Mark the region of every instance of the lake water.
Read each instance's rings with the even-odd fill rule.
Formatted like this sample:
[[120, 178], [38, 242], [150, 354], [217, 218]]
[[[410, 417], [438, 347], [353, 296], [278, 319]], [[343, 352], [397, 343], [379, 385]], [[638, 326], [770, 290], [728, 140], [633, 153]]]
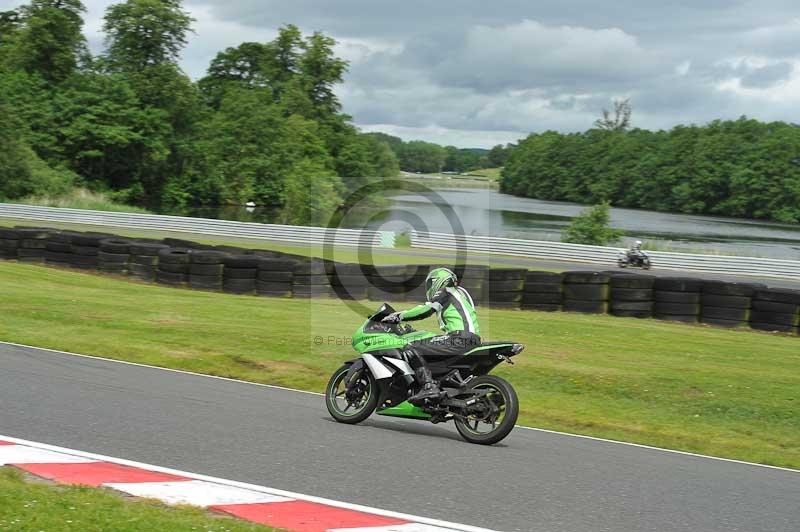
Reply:
[[[560, 240], [560, 233], [574, 216], [578, 215], [587, 206], [561, 202], [543, 201], [502, 194], [495, 190], [462, 188], [458, 189], [436, 189], [433, 197], [406, 193], [393, 196], [388, 207], [384, 209], [367, 224], [366, 228], [403, 231], [412, 224], [430, 231], [450, 233], [460, 225], [465, 234], [469, 234], [540, 240]], [[652, 211], [611, 208], [611, 226], [625, 231], [624, 243], [640, 239], [660, 250], [670, 251], [705, 252], [800, 260], [800, 225], [731, 218], [660, 213]], [[250, 213], [243, 208], [226, 208], [216, 209], [195, 209], [187, 215], [272, 223], [279, 222], [276, 210], [257, 209]]]

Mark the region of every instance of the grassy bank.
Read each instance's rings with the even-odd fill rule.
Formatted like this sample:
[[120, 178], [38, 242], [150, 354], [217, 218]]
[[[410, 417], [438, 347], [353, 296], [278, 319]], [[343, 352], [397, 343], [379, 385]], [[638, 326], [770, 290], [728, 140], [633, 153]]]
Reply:
[[91, 210], [115, 212], [140, 213], [149, 213], [146, 209], [123, 204], [112, 200], [107, 194], [94, 192], [81, 188], [77, 188], [66, 194], [57, 196], [30, 196], [11, 202], [13, 203], [40, 206]]
[[26, 481], [19, 471], [6, 467], [0, 469], [0, 530], [78, 532], [112, 530], [119, 532], [186, 531], [200, 530], [211, 532], [279, 532], [275, 529], [213, 514], [199, 508], [183, 507], [168, 507], [153, 501], [124, 497], [106, 489], [59, 485], [34, 481]]
[[463, 175], [469, 176], [473, 176], [484, 177], [489, 179], [493, 181], [497, 181], [501, 178], [502, 166], [497, 168], [491, 168], [472, 170]]
[[[644, 320], [559, 313], [540, 313], [479, 309], [485, 339], [512, 339], [528, 345], [515, 367], [503, 366], [498, 372], [512, 381], [522, 400], [522, 424], [790, 467], [800, 468], [800, 422], [797, 391], [800, 387], [800, 339], [748, 331], [733, 331]], [[0, 291], [3, 295], [0, 340], [4, 340], [317, 391], [322, 391], [331, 372], [354, 353], [345, 339], [363, 320], [363, 313], [354, 312], [340, 302], [331, 300], [302, 301], [236, 296], [167, 288], [16, 263], [0, 263]], [[436, 328], [433, 319], [418, 328]], [[322, 345], [315, 345], [315, 337], [322, 337]]]
[[481, 177], [473, 178], [465, 176], [456, 176], [440, 174], [436, 174], [437, 177], [404, 177], [403, 180], [408, 182], [417, 183], [433, 189], [490, 189], [497, 188], [497, 183], [490, 179]]

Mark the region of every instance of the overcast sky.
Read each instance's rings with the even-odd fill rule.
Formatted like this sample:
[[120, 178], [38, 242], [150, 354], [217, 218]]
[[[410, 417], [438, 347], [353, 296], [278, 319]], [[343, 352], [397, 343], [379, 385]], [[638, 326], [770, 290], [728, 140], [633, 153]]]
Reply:
[[[613, 99], [630, 98], [634, 107], [633, 125], [648, 128], [669, 128], [679, 123], [702, 123], [717, 118], [735, 118], [743, 114], [760, 119], [800, 122], [800, 2], [796, 0], [616, 0], [610, 3], [593, 0], [252, 0], [186, 0], [185, 5], [196, 19], [195, 34], [183, 55], [183, 68], [194, 78], [202, 76], [209, 61], [218, 50], [247, 41], [270, 41], [280, 26], [291, 22], [307, 32], [319, 30], [339, 40], [338, 53], [351, 62], [345, 84], [337, 90], [345, 110], [363, 130], [388, 132], [409, 139], [421, 139], [464, 147], [485, 147], [516, 140], [530, 133], [552, 129], [563, 131], [585, 130]], [[86, 32], [94, 52], [102, 49], [101, 21], [104, 10], [113, 0], [83, 0], [89, 9]], [[20, 5], [20, 0], [0, 0], [0, 11]]]

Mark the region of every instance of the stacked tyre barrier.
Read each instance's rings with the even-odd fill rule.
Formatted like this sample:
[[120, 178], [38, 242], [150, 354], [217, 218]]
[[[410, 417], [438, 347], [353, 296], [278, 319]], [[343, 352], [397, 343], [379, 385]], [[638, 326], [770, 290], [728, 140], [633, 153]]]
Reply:
[[[467, 265], [463, 266], [457, 266], [452, 269], [456, 274], [460, 283], [470, 294], [474, 301], [484, 301], [488, 296], [488, 285], [490, 281], [487, 280], [489, 267], [476, 265]], [[417, 284], [424, 286], [424, 282], [427, 270], [423, 273], [419, 273], [420, 277]], [[420, 295], [425, 298], [424, 292]]]
[[526, 273], [521, 309], [525, 310], [550, 311], [561, 311], [563, 303], [563, 279], [560, 273], [530, 271]]
[[[129, 276], [139, 280], [171, 286], [273, 297], [316, 298], [332, 294], [341, 299], [420, 302], [425, 300], [425, 276], [433, 265], [375, 266], [342, 263], [275, 252], [227, 246], [208, 246], [181, 239], [130, 239], [104, 233], [86, 233], [31, 227], [0, 228], [0, 259], [15, 260]], [[769, 288], [762, 284], [726, 282], [685, 277], [657, 277], [616, 271], [604, 272], [578, 271], [555, 273], [471, 265], [451, 267], [479, 306], [542, 311], [567, 311], [705, 324], [732, 328], [743, 327], [772, 332], [800, 335], [800, 290]]]
[[197, 289], [215, 291], [221, 291], [223, 288], [223, 276], [225, 253], [213, 250], [197, 249], [190, 252], [189, 257], [189, 287]]
[[158, 256], [158, 263], [156, 271], [156, 283], [172, 286], [186, 286], [188, 282], [189, 278], [191, 255], [191, 250], [184, 248], [167, 248], [159, 251]]
[[328, 297], [331, 293], [331, 288], [326, 269], [326, 265], [324, 261], [317, 259], [296, 261], [292, 267], [291, 288], [291, 296], [303, 298]]
[[236, 250], [236, 253], [227, 255], [223, 259], [223, 291], [227, 293], [238, 294], [254, 294], [256, 290], [256, 284], [258, 277], [258, 267], [260, 259], [257, 255], [244, 253], [244, 251]]
[[609, 313], [620, 317], [649, 318], [653, 317], [654, 305], [654, 289], [655, 277], [640, 275], [623, 275], [615, 274], [610, 276], [609, 285]]
[[334, 295], [340, 299], [347, 300], [366, 300], [368, 297], [369, 279], [367, 274], [368, 272], [361, 264], [345, 263], [333, 263], [327, 268], [327, 273]]
[[130, 255], [129, 262], [129, 274], [138, 279], [151, 282], [156, 280], [159, 261], [159, 255], [161, 251], [169, 249], [167, 245], [155, 242], [131, 242], [129, 246]]
[[608, 311], [609, 288], [610, 275], [602, 272], [572, 271], [563, 273], [562, 277], [564, 282], [563, 291], [563, 310], [575, 312], [598, 314], [604, 314]]
[[487, 270], [483, 288], [484, 288], [481, 300], [491, 307], [500, 308], [520, 308], [522, 300], [526, 274], [528, 270], [522, 269], [500, 268]]
[[70, 246], [71, 252], [70, 263], [70, 267], [87, 270], [98, 270], [100, 263], [100, 241], [114, 237], [114, 235], [99, 233], [74, 233], [70, 239]]
[[663, 277], [655, 279], [654, 286], [654, 315], [656, 319], [689, 323], [697, 323], [699, 320], [701, 304], [702, 281], [698, 279], [675, 277]]
[[15, 229], [0, 228], [0, 259], [7, 260], [12, 260], [17, 259], [17, 253], [19, 246], [19, 234]]
[[720, 281], [704, 281], [702, 292], [700, 318], [702, 323], [731, 328], [746, 326], [749, 322], [752, 298], [756, 291], [767, 286], [757, 284], [724, 282]]
[[[425, 281], [428, 273], [432, 267], [431, 265], [410, 265], [408, 268], [410, 273], [406, 283], [406, 291], [404, 295], [404, 301], [418, 303], [426, 300], [426, 286]], [[484, 272], [479, 273], [482, 284]]]
[[73, 256], [71, 247], [73, 236], [77, 233], [65, 231], [63, 232], [55, 232], [50, 234], [47, 239], [45, 255], [45, 263], [50, 266], [61, 267], [70, 267], [73, 260]]
[[129, 271], [130, 255], [130, 241], [125, 239], [115, 238], [104, 239], [99, 242], [98, 265], [98, 269], [103, 272], [121, 275], [127, 275]]
[[403, 266], [365, 266], [367, 282], [367, 299], [372, 301], [403, 300], [409, 288], [408, 282], [411, 274], [411, 267]]
[[752, 300], [752, 309], [750, 315], [750, 327], [759, 330], [797, 334], [800, 323], [800, 292], [786, 289], [773, 289], [763, 288], [755, 291]]
[[48, 238], [52, 232], [46, 229], [32, 228], [22, 228], [17, 231], [19, 238], [17, 252], [17, 259], [22, 262], [37, 263], [44, 263]]
[[258, 262], [257, 270], [256, 293], [261, 296], [278, 297], [291, 297], [293, 294], [293, 270], [297, 261], [275, 258], [264, 258]]

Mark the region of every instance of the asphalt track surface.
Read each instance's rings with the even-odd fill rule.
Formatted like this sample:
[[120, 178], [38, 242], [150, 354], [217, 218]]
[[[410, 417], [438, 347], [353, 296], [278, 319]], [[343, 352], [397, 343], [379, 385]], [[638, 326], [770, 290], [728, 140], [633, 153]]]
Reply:
[[330, 420], [320, 396], [311, 394], [15, 346], [0, 343], [0, 434], [143, 462], [349, 502], [504, 531], [587, 531], [797, 532], [800, 521], [800, 472], [765, 467], [518, 428], [500, 445], [485, 448], [461, 441], [453, 427], [377, 417], [357, 426], [340, 425]]

